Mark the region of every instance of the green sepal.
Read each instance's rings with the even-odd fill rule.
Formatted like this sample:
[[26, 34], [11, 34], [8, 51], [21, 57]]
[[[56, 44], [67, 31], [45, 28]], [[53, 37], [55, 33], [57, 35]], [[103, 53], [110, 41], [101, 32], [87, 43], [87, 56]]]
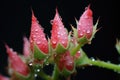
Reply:
[[31, 73], [26, 76], [22, 75], [19, 73], [15, 71], [14, 71], [12, 75], [12, 80], [30, 80], [34, 79], [34, 77]]
[[43, 59], [48, 55], [46, 54], [39, 49], [35, 43], [34, 45], [34, 53], [33, 51], [34, 55], [34, 58], [37, 59]]
[[78, 43], [81, 43], [79, 44], [83, 45], [89, 42], [89, 39], [88, 39], [84, 36], [80, 38], [78, 38], [78, 33], [77, 29], [72, 26], [73, 32], [73, 36], [77, 39]]
[[56, 53], [63, 53], [68, 49], [66, 48], [62, 45], [59, 43], [58, 43], [56, 48], [54, 49]]
[[86, 36], [84, 36], [80, 38], [77, 39], [79, 43], [83, 45], [89, 43], [87, 44], [91, 44], [92, 39], [94, 38], [96, 33], [99, 29], [97, 31], [97, 24], [98, 26], [99, 18], [96, 23], [93, 27], [93, 30], [92, 35], [90, 39], [87, 39]]
[[88, 39], [84, 36], [80, 38], [78, 38], [77, 42], [78, 40], [78, 43], [82, 45], [82, 46], [88, 43], [90, 43], [89, 39]]
[[92, 40], [95, 36], [96, 32], [100, 29], [97, 29], [97, 24], [98, 26], [99, 18], [96, 23], [93, 27], [93, 32], [91, 38], [90, 37], [89, 41], [93, 41]]
[[[99, 21], [99, 18], [96, 23], [93, 27], [93, 32], [91, 38], [89, 39], [86, 38], [85, 35], [83, 37], [79, 38], [78, 37], [78, 32], [76, 28], [74, 28], [71, 24], [73, 32], [73, 36], [76, 38], [79, 43], [83, 44], [83, 45], [87, 43], [90, 44], [92, 40], [95, 36], [96, 32], [100, 29], [97, 30], [97, 26]], [[78, 21], [76, 19], [76, 24], [78, 24]]]
[[53, 49], [57, 54], [61, 54], [68, 50], [70, 42], [70, 33], [68, 36], [68, 44], [66, 48], [60, 43], [58, 43], [55, 49]]
[[72, 71], [69, 70], [65, 68], [65, 65], [62, 71], [59, 70], [58, 65], [57, 68], [59, 72], [62, 76], [67, 77], [73, 73], [75, 72], [75, 65], [74, 63], [74, 67]]
[[73, 31], [73, 35], [76, 39], [78, 35], [76, 27], [75, 29], [74, 26], [71, 25]]
[[64, 77], [68, 77], [69, 76], [73, 73], [75, 72], [75, 64], [74, 67], [72, 71], [69, 70], [64, 67], [64, 68], [61, 73]]

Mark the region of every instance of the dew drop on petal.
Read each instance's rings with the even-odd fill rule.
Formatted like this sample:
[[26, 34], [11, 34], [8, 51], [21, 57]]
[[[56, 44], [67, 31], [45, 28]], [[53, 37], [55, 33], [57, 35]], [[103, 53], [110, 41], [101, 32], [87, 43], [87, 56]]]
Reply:
[[81, 23], [77, 24], [80, 26], [81, 26]]
[[90, 30], [86, 30], [88, 31], [85, 33], [89, 34], [90, 32]]
[[58, 38], [60, 38], [60, 35], [58, 35]]
[[39, 44], [42, 42], [38, 41], [35, 43]]
[[83, 36], [83, 33], [80, 33], [80, 36]]
[[34, 42], [32, 41], [34, 40], [30, 40], [30, 43]]
[[65, 33], [61, 33], [61, 36], [65, 35], [63, 34]]
[[61, 32], [57, 32], [58, 36], [60, 33]]
[[34, 39], [36, 36], [37, 35], [33, 35]]
[[65, 44], [65, 41], [62, 41], [62, 44]]
[[78, 28], [79, 31], [82, 29]]
[[88, 17], [89, 16], [85, 16], [83, 17], [87, 19]]
[[42, 39], [46, 41], [46, 38], [44, 38]]
[[39, 32], [34, 33], [37, 35], [38, 33]]
[[62, 28], [63, 27], [59, 27], [60, 31]]
[[[67, 38], [68, 37], [63, 38], [66, 40]], [[72, 38], [72, 40], [73, 40], [73, 39]]]
[[54, 44], [58, 43], [56, 41], [52, 41], [53, 45]]
[[39, 29], [35, 29], [36, 33], [38, 30]]

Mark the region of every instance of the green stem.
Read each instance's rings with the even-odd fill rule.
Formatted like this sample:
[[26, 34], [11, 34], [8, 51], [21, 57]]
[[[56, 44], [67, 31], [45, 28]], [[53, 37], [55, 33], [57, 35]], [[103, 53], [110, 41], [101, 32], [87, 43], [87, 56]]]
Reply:
[[56, 65], [54, 67], [53, 75], [52, 76], [53, 80], [60, 80], [59, 76], [60, 76], [59, 72]]
[[73, 48], [71, 52], [72, 56], [74, 56], [77, 52], [78, 51], [79, 51], [82, 45], [80, 44], [79, 44], [74, 48]]
[[113, 70], [117, 72], [120, 72], [120, 66], [116, 64], [106, 62], [98, 60], [94, 60], [88, 59], [88, 61], [91, 65], [100, 67]]

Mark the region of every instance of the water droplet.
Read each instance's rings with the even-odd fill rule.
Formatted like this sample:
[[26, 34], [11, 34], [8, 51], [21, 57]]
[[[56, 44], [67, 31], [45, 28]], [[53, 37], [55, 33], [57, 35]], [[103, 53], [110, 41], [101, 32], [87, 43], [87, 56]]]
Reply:
[[62, 44], [65, 44], [65, 41], [62, 41]]
[[116, 72], [119, 74], [120, 74], [120, 71], [116, 70], [113, 71]]
[[62, 27], [59, 27], [59, 29], [62, 29]]
[[43, 38], [44, 42], [46, 39], [47, 38]]
[[54, 44], [58, 43], [56, 41], [52, 41], [53, 45]]
[[34, 77], [37, 77], [39, 75], [35, 74], [34, 73]]
[[50, 53], [47, 57], [46, 55], [46, 59], [48, 59], [50, 55]]
[[33, 35], [34, 39], [36, 36], [37, 35]]
[[70, 60], [69, 64], [73, 64], [72, 60], [71, 62]]
[[60, 33], [61, 32], [57, 32], [58, 36]]
[[10, 51], [13, 52], [13, 50], [14, 49], [10, 48]]
[[30, 43], [34, 42], [32, 41], [34, 40], [30, 40]]
[[80, 26], [81, 26], [81, 23], [77, 24]]
[[80, 36], [83, 36], [83, 33], [80, 33]]
[[65, 40], [69, 38], [67, 37], [64, 38]]
[[65, 34], [61, 33], [61, 37], [62, 36]]
[[79, 31], [82, 29], [78, 28]]
[[57, 54], [54, 54], [54, 57], [57, 57]]
[[83, 28], [83, 32], [86, 32], [85, 28], [84, 30]]
[[85, 33], [89, 34], [90, 32], [90, 30], [86, 30], [88, 31]]
[[58, 38], [60, 38], [60, 35], [58, 35]]
[[84, 18], [88, 18], [88, 16], [84, 16]]
[[32, 66], [34, 64], [30, 63], [29, 62], [29, 66]]
[[43, 37], [43, 35], [39, 35], [42, 37]]
[[38, 33], [39, 32], [34, 33], [37, 35]]
[[36, 33], [38, 30], [39, 29], [35, 29]]
[[47, 67], [49, 64], [49, 62], [46, 62]]
[[80, 54], [80, 51], [76, 52], [79, 54]]
[[112, 63], [109, 61], [107, 61], [107, 63]]
[[53, 24], [53, 20], [51, 20], [50, 23]]
[[40, 72], [40, 69], [37, 69], [37, 72]]
[[96, 61], [95, 60], [92, 56], [91, 59], [92, 61]]
[[120, 74], [120, 71], [117, 71], [118, 74]]
[[38, 41], [35, 43], [39, 44], [42, 42]]
[[88, 23], [87, 26], [90, 26], [92, 24]]

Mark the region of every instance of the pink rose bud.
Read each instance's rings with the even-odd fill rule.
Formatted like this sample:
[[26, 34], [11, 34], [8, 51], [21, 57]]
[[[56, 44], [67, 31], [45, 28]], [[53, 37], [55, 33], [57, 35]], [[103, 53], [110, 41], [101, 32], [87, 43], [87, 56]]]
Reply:
[[91, 11], [90, 6], [88, 6], [85, 10], [81, 17], [80, 17], [77, 28], [78, 34], [78, 38], [85, 37], [88, 39], [90, 39], [92, 35], [93, 31], [93, 23], [92, 10]]
[[51, 37], [52, 47], [55, 48], [56, 48], [57, 44], [59, 43], [65, 47], [66, 48], [68, 44], [68, 35], [66, 29], [65, 29], [60, 17], [57, 10], [56, 9], [56, 13], [52, 24], [52, 29], [51, 33], [52, 33]]
[[64, 68], [68, 70], [69, 71], [73, 71], [74, 67], [74, 60], [73, 56], [71, 56], [69, 51], [66, 51], [64, 54], [60, 55], [59, 60], [57, 63], [58, 65], [59, 70], [62, 71]]
[[10, 67], [15, 71], [18, 72], [18, 73], [23, 75], [26, 76], [29, 74], [29, 70], [27, 64], [25, 64], [22, 60], [17, 54], [17, 52], [13, 51], [11, 47], [10, 49], [8, 45], [5, 45], [6, 49], [6, 51], [8, 54], [10, 63]]
[[[66, 29], [65, 29], [61, 19], [57, 10], [56, 8], [56, 13], [54, 19], [52, 21], [52, 27], [51, 36], [51, 40], [52, 48], [55, 49], [59, 46], [57, 45], [61, 45], [63, 49], [61, 49], [61, 51], [66, 48], [67, 48], [69, 43], [68, 40], [68, 33]], [[58, 49], [57, 51], [59, 52]]]
[[0, 80], [11, 80], [9, 78], [0, 74]]
[[34, 52], [34, 46], [36, 45], [40, 51], [41, 51], [45, 54], [48, 54], [49, 50], [48, 42], [46, 38], [42, 27], [38, 22], [36, 18], [33, 13], [32, 11], [32, 23], [30, 37], [30, 46], [32, 51]]

